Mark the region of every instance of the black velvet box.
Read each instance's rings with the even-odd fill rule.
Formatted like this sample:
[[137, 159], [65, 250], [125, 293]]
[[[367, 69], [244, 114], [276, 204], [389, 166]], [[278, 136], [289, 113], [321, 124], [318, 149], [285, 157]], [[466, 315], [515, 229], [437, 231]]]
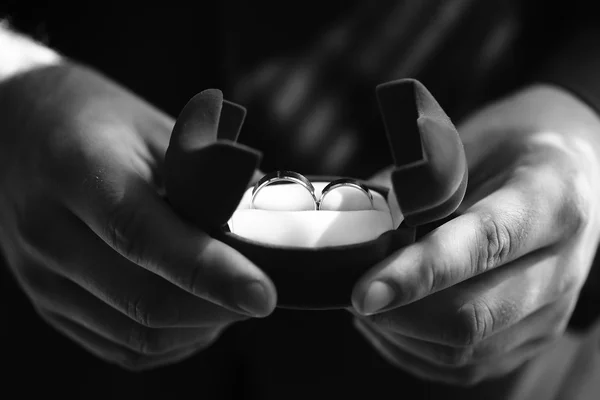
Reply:
[[[349, 307], [353, 284], [370, 268], [402, 247], [415, 241], [415, 228], [446, 218], [456, 210], [465, 195], [468, 171], [463, 147], [455, 127], [429, 91], [418, 80], [402, 79], [377, 86], [376, 93], [394, 161], [390, 189], [363, 182], [369, 189], [377, 192], [400, 210], [404, 219], [397, 229], [391, 230], [372, 240], [358, 244], [313, 248], [275, 246], [246, 239], [231, 232], [228, 228], [227, 223], [247, 189], [254, 184], [255, 172], [259, 166], [262, 153], [236, 142], [245, 117], [245, 109], [222, 98], [220, 91], [208, 90], [197, 95], [184, 107], [175, 125], [165, 160], [165, 182], [169, 203], [181, 217], [207, 231], [215, 238], [238, 250], [267, 273], [276, 286], [278, 294], [278, 307], [304, 309], [328, 309]], [[330, 180], [334, 177], [310, 177], [311, 180]], [[216, 133], [205, 127], [209, 125], [218, 127]]]

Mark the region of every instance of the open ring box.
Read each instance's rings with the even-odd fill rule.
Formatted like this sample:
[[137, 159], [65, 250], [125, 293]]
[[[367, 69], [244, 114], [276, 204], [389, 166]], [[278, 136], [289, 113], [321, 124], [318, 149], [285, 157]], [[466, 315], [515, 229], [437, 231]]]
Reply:
[[[236, 142], [246, 113], [244, 108], [223, 99], [220, 91], [208, 90], [193, 97], [181, 112], [174, 127], [165, 161], [165, 184], [169, 203], [181, 217], [208, 232], [214, 237], [239, 251], [264, 271], [274, 282], [278, 295], [278, 307], [301, 309], [332, 309], [349, 307], [353, 286], [366, 271], [402, 247], [414, 242], [416, 227], [446, 218], [457, 209], [465, 194], [468, 172], [463, 146], [454, 125], [428, 90], [415, 79], [403, 79], [378, 85], [376, 93], [394, 162], [391, 172], [389, 188], [363, 181], [375, 198], [375, 210], [358, 208], [326, 211], [297, 208], [285, 209], [286, 202], [280, 200], [290, 196], [289, 188], [279, 188], [275, 185], [261, 193], [263, 206], [259, 207], [258, 194], [254, 208], [248, 205], [262, 153]], [[308, 176], [317, 191], [336, 177]], [[281, 198], [282, 189], [289, 192]]]

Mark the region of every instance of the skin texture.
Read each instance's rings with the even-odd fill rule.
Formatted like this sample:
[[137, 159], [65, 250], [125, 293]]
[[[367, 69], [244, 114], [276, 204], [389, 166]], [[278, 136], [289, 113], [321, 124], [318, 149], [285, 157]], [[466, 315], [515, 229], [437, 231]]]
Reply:
[[[434, 229], [414, 244], [402, 249], [369, 271], [355, 286], [352, 299], [356, 327], [381, 355], [395, 365], [424, 379], [469, 386], [514, 370], [562, 335], [587, 277], [595, 254], [600, 228], [598, 219], [600, 188], [599, 146], [600, 122], [595, 112], [570, 94], [556, 87], [542, 85], [527, 88], [476, 113], [458, 126], [469, 163], [470, 179], [467, 195], [456, 216]], [[388, 170], [372, 178], [376, 182], [386, 184]]]
[[[269, 315], [276, 303], [275, 288], [259, 268], [233, 250], [179, 219], [163, 201], [162, 164], [174, 120], [127, 91], [86, 68], [65, 65], [32, 71], [0, 83], [0, 247], [12, 272], [44, 320], [99, 357], [135, 371], [176, 362], [210, 345], [228, 325], [244, 319]], [[598, 239], [599, 152], [600, 123], [595, 113], [574, 97], [555, 87], [537, 86], [526, 89], [475, 114], [458, 127], [469, 163], [470, 179], [468, 193], [457, 216], [375, 267], [356, 286], [353, 299], [356, 326], [374, 348], [394, 365], [426, 379], [468, 386], [515, 369], [563, 332], [589, 270]], [[373, 181], [386, 183], [384, 172]]]
[[175, 362], [211, 345], [231, 323], [253, 317], [265, 317], [275, 308], [276, 293], [272, 283], [257, 267], [239, 253], [180, 219], [161, 196], [163, 192], [161, 170], [174, 120], [116, 84], [86, 68], [64, 64], [31, 71], [2, 82], [0, 101], [0, 150], [0, 247], [11, 270], [41, 316], [50, 324], [99, 357], [135, 371]]

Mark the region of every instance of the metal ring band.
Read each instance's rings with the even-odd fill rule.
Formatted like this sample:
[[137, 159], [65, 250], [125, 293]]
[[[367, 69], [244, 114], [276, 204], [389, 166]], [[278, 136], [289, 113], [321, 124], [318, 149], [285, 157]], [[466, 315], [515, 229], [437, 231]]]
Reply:
[[280, 181], [289, 181], [300, 185], [308, 190], [314, 202], [314, 210], [318, 210], [318, 201], [315, 195], [315, 188], [307, 178], [300, 174], [292, 171], [280, 170], [265, 175], [256, 183], [252, 191], [251, 207], [254, 208], [254, 204], [255, 198], [261, 189], [273, 183]]
[[339, 187], [348, 186], [353, 187], [360, 190], [366, 194], [369, 199], [372, 208], [374, 209], [374, 201], [373, 196], [368, 187], [363, 184], [357, 180], [346, 178], [331, 181], [322, 191], [320, 198], [317, 203], [317, 209], [320, 210], [322, 202], [327, 194], [333, 190]]

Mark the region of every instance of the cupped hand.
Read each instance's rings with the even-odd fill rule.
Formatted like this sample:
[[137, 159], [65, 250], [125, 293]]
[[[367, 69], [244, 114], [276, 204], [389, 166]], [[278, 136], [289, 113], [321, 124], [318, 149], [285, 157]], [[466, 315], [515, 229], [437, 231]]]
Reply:
[[[31, 72], [2, 83], [0, 102], [0, 246], [10, 268], [40, 315], [54, 327], [102, 359], [136, 370], [169, 364], [190, 356], [214, 342], [226, 326], [240, 320], [269, 315], [276, 303], [275, 288], [266, 275], [239, 253], [177, 217], [162, 195], [162, 163], [174, 123], [171, 118], [110, 80], [84, 67], [66, 64]], [[217, 129], [207, 123], [204, 129]]]
[[[352, 298], [357, 328], [382, 355], [393, 364], [424, 379], [459, 385], [471, 385], [513, 371], [563, 334], [591, 266], [600, 232], [598, 214], [600, 207], [600, 121], [594, 111], [566, 91], [546, 84], [528, 88], [510, 97], [504, 98], [475, 114], [458, 127], [469, 163], [470, 180], [466, 197], [456, 216], [374, 267], [356, 284]], [[380, 183], [386, 179], [383, 174], [375, 178]]]

